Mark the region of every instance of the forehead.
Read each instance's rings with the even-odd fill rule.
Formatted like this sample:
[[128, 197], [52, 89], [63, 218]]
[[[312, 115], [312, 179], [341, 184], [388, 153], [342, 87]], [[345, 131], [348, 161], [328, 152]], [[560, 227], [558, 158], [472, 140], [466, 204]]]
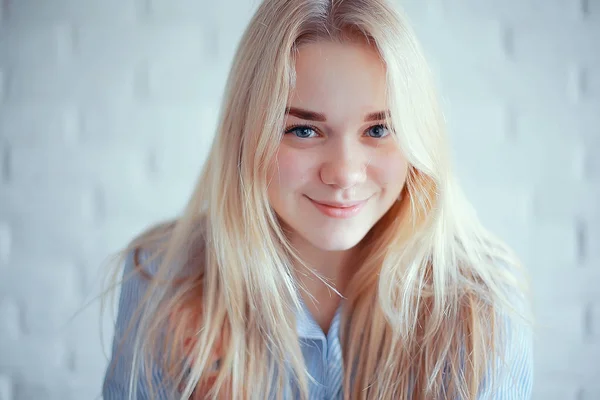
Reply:
[[326, 113], [328, 117], [346, 117], [352, 114], [361, 113], [356, 116], [362, 118], [362, 114], [381, 110], [386, 108], [386, 73], [384, 64], [375, 49], [362, 42], [347, 42], [341, 43], [323, 40], [302, 45], [298, 50], [295, 63], [296, 79], [295, 85], [291, 92], [288, 104], [309, 109], [313, 111]]

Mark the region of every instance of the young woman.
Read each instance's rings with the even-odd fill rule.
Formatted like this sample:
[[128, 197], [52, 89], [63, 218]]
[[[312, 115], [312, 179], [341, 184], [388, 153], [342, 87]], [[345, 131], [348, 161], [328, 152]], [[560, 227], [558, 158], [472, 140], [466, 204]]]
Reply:
[[230, 74], [215, 140], [194, 193], [184, 213], [174, 221], [157, 226], [134, 240], [125, 251], [125, 268], [111, 362], [105, 376], [104, 399], [396, 399], [529, 399], [532, 381], [531, 336], [526, 320], [528, 310], [521, 270], [511, 251], [481, 226], [452, 174], [445, 129], [428, 69], [416, 39], [403, 17], [384, 0], [266, 0], [258, 9], [242, 39]]

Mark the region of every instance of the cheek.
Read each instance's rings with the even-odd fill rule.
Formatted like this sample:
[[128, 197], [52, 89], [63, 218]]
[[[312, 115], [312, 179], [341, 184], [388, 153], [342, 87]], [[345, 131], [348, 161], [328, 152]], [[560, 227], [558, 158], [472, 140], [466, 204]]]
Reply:
[[380, 154], [377, 158], [377, 162], [372, 164], [373, 175], [375, 180], [380, 186], [385, 188], [394, 193], [390, 193], [397, 196], [404, 185], [407, 176], [408, 168], [408, 163], [400, 151], [396, 150]]
[[[313, 162], [306, 155], [294, 150], [282, 147], [279, 151], [276, 159], [271, 165], [270, 169], [271, 189], [276, 187], [280, 190], [292, 190], [304, 186], [310, 179], [312, 172], [312, 166]], [[285, 195], [285, 192], [278, 195]]]

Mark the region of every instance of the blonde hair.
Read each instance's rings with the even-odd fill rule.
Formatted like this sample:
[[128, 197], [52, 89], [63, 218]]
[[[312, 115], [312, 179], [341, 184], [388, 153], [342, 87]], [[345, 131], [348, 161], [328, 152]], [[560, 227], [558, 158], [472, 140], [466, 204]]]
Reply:
[[[294, 84], [294, 63], [297, 47], [315, 40], [364, 40], [377, 50], [386, 67], [390, 124], [409, 163], [408, 179], [399, 200], [361, 241], [361, 264], [347, 287], [341, 330], [344, 365], [344, 395], [345, 399], [446, 398], [475, 399], [484, 379], [489, 382], [502, 357], [503, 318], [517, 318], [513, 297], [523, 291], [519, 264], [509, 249], [482, 227], [453, 176], [443, 120], [429, 69], [413, 32], [401, 13], [383, 0], [266, 0], [260, 5], [243, 36], [230, 73], [215, 139], [195, 190], [183, 214], [173, 222], [160, 225], [135, 239], [122, 254], [150, 254], [149, 262], [136, 264], [141, 275], [153, 261], [157, 270], [145, 277], [150, 281], [136, 318], [132, 383], [139, 378], [138, 362], [143, 361], [147, 384], [153, 385], [148, 372], [158, 364], [173, 387], [184, 385], [180, 399], [189, 399], [195, 386], [202, 384], [211, 373], [211, 361], [218, 342], [222, 340], [218, 376], [209, 394], [214, 398], [265, 398], [265, 392], [282, 399], [291, 378], [298, 383], [301, 398], [308, 399], [308, 381], [295, 327], [295, 311], [300, 308], [297, 272], [291, 267], [301, 261], [284, 234], [267, 200], [268, 165], [274, 159], [283, 129], [286, 102]], [[192, 360], [182, 355], [184, 337], [192, 332], [196, 339]]]

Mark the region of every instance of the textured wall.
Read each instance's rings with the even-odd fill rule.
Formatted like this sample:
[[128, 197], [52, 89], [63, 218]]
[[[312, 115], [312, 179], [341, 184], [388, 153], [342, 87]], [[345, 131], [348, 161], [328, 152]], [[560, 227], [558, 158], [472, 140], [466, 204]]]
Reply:
[[[149, 224], [172, 215], [184, 205], [211, 140], [221, 92], [236, 42], [257, 0], [5, 0], [0, 2], [0, 295], [0, 400], [31, 399], [93, 399], [98, 393], [106, 361], [100, 345], [100, 327], [104, 325], [104, 344], [110, 344], [110, 325], [100, 322], [97, 301], [69, 319], [97, 294], [104, 258]], [[600, 399], [600, 189], [600, 2], [596, 0], [403, 0], [408, 13], [415, 24], [440, 81], [459, 173], [466, 189], [488, 225], [515, 247], [527, 264], [533, 278], [539, 327], [537, 334], [535, 399], [542, 400]]]

